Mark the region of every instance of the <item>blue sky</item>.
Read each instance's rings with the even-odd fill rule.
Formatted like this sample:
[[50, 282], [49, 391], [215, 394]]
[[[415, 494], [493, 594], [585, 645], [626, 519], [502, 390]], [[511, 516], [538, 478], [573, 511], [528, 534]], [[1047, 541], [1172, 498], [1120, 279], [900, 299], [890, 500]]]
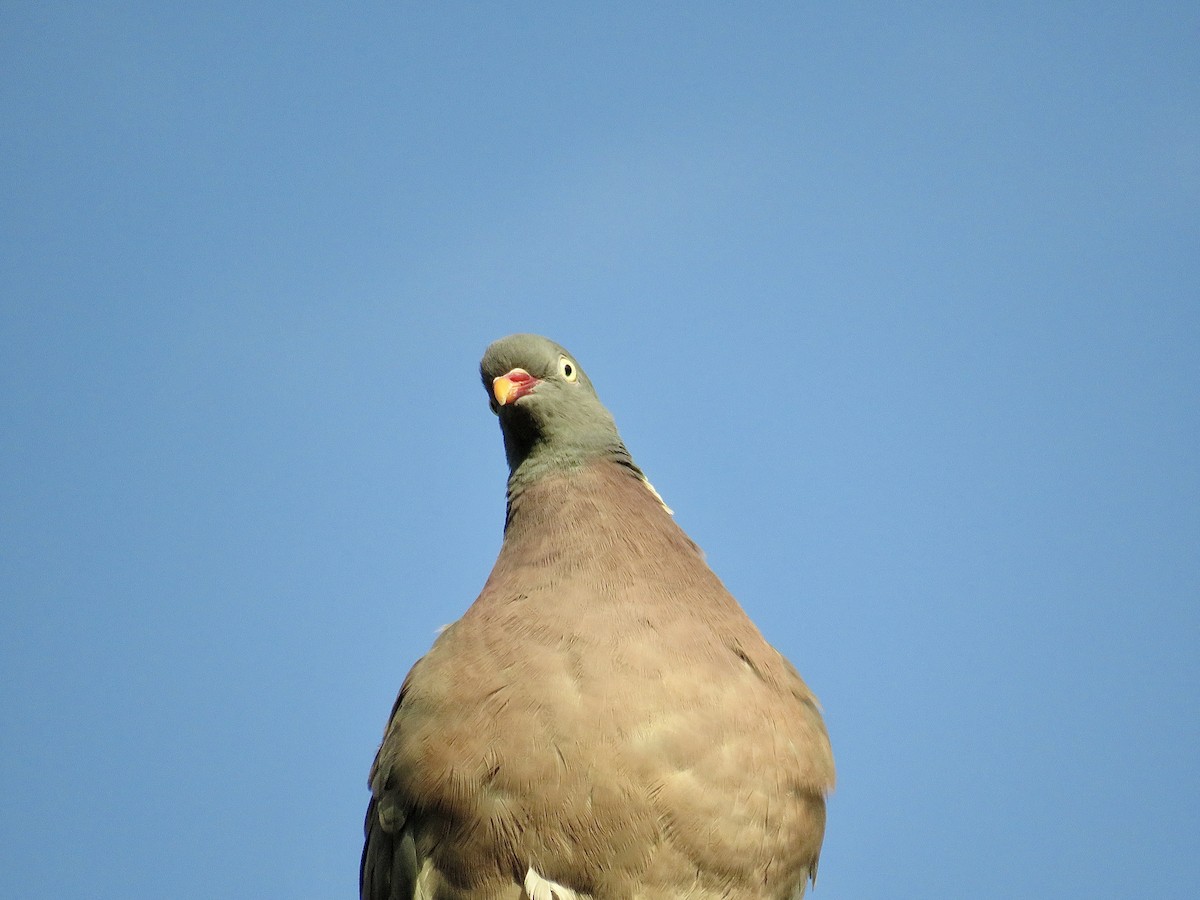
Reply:
[[403, 674], [480, 589], [500, 542], [506, 466], [475, 368], [486, 343], [511, 331], [541, 331], [569, 347], [589, 371], [636, 457], [734, 594], [822, 697], [840, 769], [815, 898], [1193, 897], [1200, 872], [1200, 398], [1200, 14], [1194, 4], [265, 4], [5, 4], [0, 11], [0, 405], [0, 772], [0, 895], [16, 897], [353, 897], [369, 766]]

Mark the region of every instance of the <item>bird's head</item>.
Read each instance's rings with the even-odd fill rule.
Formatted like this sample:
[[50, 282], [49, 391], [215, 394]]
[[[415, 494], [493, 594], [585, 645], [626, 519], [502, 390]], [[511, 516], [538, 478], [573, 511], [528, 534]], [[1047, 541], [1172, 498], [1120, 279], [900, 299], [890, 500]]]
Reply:
[[543, 337], [530, 334], [515, 334], [496, 341], [487, 348], [479, 368], [492, 410], [499, 418], [511, 473], [533, 477], [547, 470], [577, 467], [593, 459], [609, 456], [629, 460], [610, 412], [603, 406], [588, 376], [565, 348]]

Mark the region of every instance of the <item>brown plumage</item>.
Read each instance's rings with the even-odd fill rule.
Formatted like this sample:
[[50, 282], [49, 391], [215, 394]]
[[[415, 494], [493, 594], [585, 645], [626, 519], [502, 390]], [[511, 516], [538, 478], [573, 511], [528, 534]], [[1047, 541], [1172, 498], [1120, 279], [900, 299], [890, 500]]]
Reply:
[[478, 599], [414, 666], [402, 686], [371, 774], [360, 889], [363, 900], [616, 900], [620, 898], [793, 898], [814, 878], [825, 825], [825, 794], [834, 782], [831, 750], [815, 698], [790, 664], [768, 643], [710, 569], [633, 463], [586, 377], [565, 350], [542, 338], [521, 334], [493, 344], [482, 365], [486, 386], [520, 368], [516, 392], [507, 381], [494, 388], [511, 467], [508, 516], [500, 555]]

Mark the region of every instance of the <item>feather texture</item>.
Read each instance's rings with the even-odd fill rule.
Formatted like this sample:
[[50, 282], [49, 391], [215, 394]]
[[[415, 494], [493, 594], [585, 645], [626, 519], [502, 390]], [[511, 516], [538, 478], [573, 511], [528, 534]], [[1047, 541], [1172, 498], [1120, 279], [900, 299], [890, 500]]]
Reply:
[[[446, 628], [405, 679], [373, 767], [360, 883], [363, 900], [672, 900], [795, 900], [815, 873], [825, 826], [825, 795], [834, 782], [833, 758], [816, 699], [792, 666], [770, 646], [711, 570], [625, 452], [613, 427], [610, 454], [593, 452], [606, 442], [590, 433], [580, 449], [542, 453], [535, 477], [521, 478], [522, 453], [511, 451], [508, 519], [500, 555], [479, 597], [459, 620]], [[525, 370], [549, 379], [549, 367], [529, 363]], [[578, 397], [564, 388], [555, 403]]]

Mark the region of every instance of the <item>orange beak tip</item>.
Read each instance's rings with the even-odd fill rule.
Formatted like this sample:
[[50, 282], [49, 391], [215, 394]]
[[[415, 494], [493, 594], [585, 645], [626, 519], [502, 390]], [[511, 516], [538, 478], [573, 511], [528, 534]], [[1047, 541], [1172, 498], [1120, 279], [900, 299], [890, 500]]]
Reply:
[[515, 384], [506, 376], [500, 376], [493, 379], [492, 386], [492, 392], [498, 404], [502, 406], [506, 405], [509, 397], [513, 390]]
[[511, 405], [524, 396], [530, 393], [541, 382], [522, 368], [515, 368], [504, 375], [494, 378], [492, 384], [492, 391], [497, 403], [501, 406]]

